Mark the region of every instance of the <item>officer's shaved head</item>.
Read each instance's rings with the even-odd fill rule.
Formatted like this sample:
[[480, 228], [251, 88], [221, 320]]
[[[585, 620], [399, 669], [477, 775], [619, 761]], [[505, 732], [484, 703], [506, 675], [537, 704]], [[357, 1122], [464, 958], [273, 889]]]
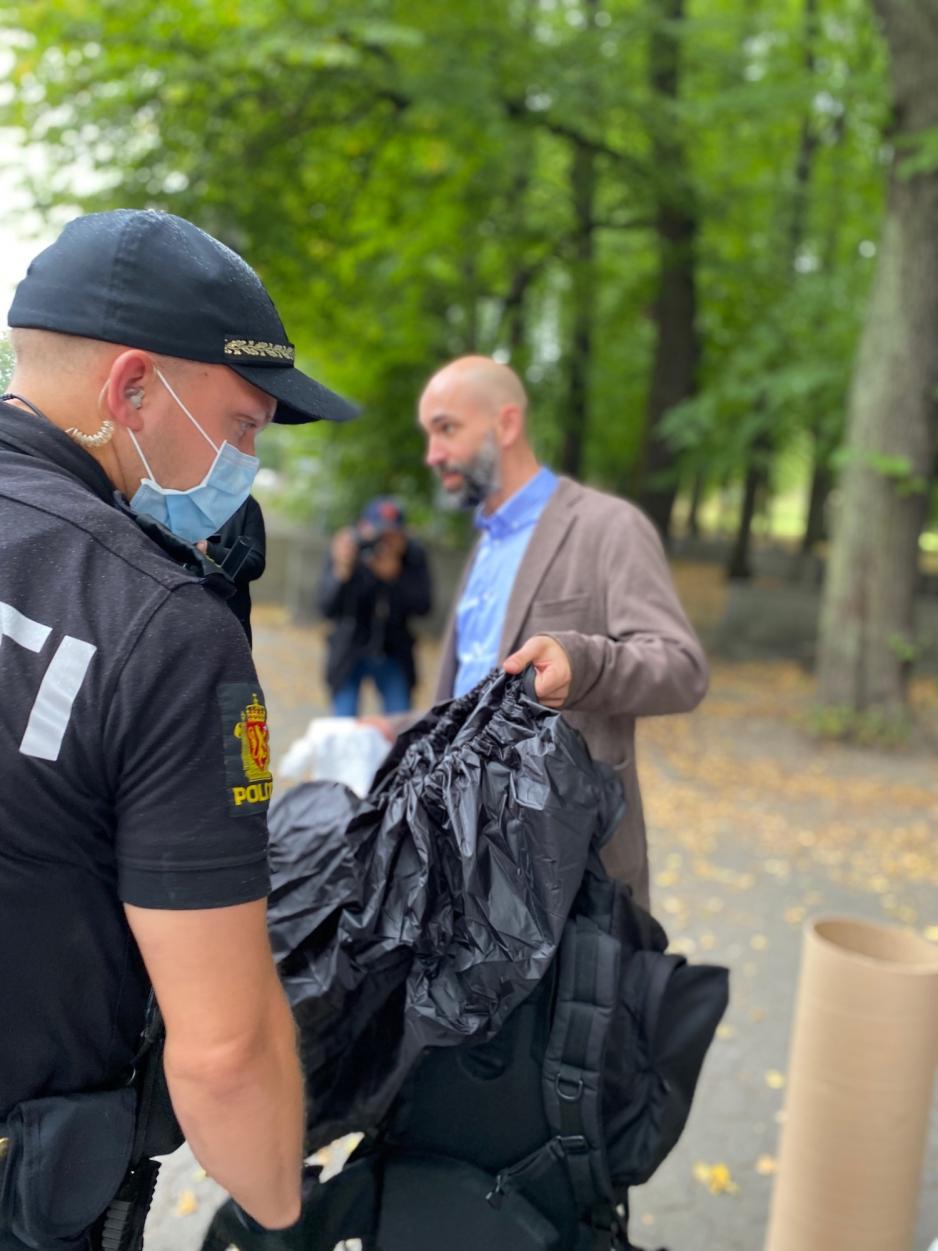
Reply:
[[101, 366], [120, 350], [116, 345], [74, 335], [33, 328], [13, 327], [9, 334], [18, 372], [73, 373]]
[[[44, 377], [87, 375], [91, 380], [96, 371], [106, 372], [114, 358], [128, 349], [125, 345], [70, 334], [24, 327], [12, 327], [8, 334], [15, 358], [16, 372], [20, 377], [40, 374]], [[198, 363], [150, 352], [154, 360], [166, 371], [172, 370], [174, 377], [185, 371], [193, 372], [205, 368]]]
[[481, 355], [469, 355], [454, 360], [435, 373], [426, 386], [421, 403], [422, 410], [427, 400], [431, 405], [436, 401], [445, 404], [448, 397], [457, 392], [494, 416], [505, 405], [516, 405], [524, 415], [527, 410], [527, 396], [519, 376], [508, 366]]

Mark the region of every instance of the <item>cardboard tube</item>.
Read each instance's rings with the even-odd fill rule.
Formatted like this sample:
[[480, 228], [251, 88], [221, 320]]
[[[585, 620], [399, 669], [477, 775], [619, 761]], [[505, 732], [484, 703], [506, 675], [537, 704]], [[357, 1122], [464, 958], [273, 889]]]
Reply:
[[789, 1061], [786, 1106], [765, 1251], [908, 1251], [912, 1246], [938, 1047], [938, 948], [914, 933], [844, 917], [810, 921], [805, 928], [800, 976]]

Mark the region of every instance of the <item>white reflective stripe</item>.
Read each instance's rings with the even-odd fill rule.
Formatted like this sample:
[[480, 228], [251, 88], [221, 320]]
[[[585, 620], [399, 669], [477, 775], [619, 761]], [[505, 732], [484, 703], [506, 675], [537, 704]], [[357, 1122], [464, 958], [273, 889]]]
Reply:
[[22, 754], [51, 761], [57, 760], [74, 701], [96, 649], [94, 645], [66, 635], [57, 649], [43, 677], [20, 747]]
[[7, 603], [0, 601], [0, 645], [5, 635], [20, 645], [34, 652], [40, 651], [51, 632], [51, 628], [24, 615]]

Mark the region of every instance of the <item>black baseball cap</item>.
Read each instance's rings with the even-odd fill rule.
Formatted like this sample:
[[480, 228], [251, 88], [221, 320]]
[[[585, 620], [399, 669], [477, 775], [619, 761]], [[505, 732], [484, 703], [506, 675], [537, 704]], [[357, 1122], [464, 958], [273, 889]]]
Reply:
[[42, 329], [116, 343], [174, 357], [227, 366], [278, 401], [274, 421], [291, 424], [320, 420], [345, 421], [357, 416], [357, 407], [294, 367], [295, 352], [272, 301], [255, 271], [236, 253], [188, 221], [163, 211], [119, 209], [82, 216], [67, 224], [59, 237], [33, 260], [17, 289], [7, 318], [10, 327]]

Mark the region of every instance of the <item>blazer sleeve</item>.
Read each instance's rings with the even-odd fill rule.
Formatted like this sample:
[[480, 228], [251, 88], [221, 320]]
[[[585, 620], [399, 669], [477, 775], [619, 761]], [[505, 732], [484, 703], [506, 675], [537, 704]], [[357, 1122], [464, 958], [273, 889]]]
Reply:
[[639, 510], [630, 507], [619, 525], [608, 527], [599, 553], [600, 595], [605, 588], [607, 634], [585, 634], [574, 631], [546, 632], [565, 648], [570, 661], [573, 681], [564, 709], [615, 715], [649, 716], [692, 711], [707, 692], [708, 668], [704, 651], [678, 600], [660, 539], [654, 526]]

